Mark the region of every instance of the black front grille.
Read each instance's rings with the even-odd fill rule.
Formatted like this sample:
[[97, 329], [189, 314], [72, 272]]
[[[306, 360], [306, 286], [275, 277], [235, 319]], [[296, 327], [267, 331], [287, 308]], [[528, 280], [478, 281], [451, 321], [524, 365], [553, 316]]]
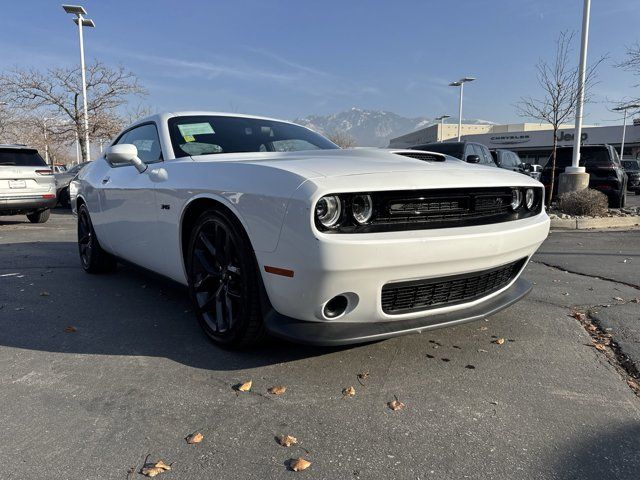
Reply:
[[433, 153], [411, 152], [395, 152], [399, 155], [425, 161], [433, 161], [442, 162], [446, 160], [446, 156]]
[[526, 257], [509, 264], [487, 270], [459, 275], [404, 282], [391, 283], [383, 286], [382, 291], [382, 310], [388, 314], [399, 314], [425, 310], [470, 302], [488, 295], [504, 287], [512, 281], [520, 271], [526, 262]]

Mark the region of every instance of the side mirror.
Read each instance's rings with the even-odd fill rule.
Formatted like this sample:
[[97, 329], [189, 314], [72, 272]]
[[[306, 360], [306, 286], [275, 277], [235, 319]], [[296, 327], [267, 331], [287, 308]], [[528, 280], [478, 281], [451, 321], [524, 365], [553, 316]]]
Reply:
[[118, 144], [107, 148], [105, 155], [107, 162], [113, 167], [129, 165], [133, 165], [137, 169], [140, 174], [147, 170], [147, 166], [143, 161], [139, 159], [137, 148], [134, 144]]
[[472, 154], [467, 156], [465, 161], [468, 163], [480, 163], [480, 158], [478, 155]]
[[529, 163], [523, 163], [522, 166], [525, 172], [526, 171], [532, 171], [532, 165]]

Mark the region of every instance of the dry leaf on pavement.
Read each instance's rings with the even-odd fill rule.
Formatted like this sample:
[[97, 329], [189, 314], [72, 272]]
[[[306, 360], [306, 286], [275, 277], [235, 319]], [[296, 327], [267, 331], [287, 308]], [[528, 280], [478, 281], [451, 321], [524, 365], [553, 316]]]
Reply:
[[312, 463], [302, 458], [297, 458], [299, 459], [292, 459], [289, 464], [291, 469], [292, 470], [296, 472], [304, 470], [308, 468], [311, 464]]
[[356, 393], [355, 388], [352, 386], [349, 387], [342, 390], [342, 392], [343, 396], [354, 397]]
[[198, 432], [194, 432], [186, 437], [185, 441], [189, 444], [194, 444], [202, 442], [204, 438], [202, 434]]
[[614, 300], [619, 301], [624, 301], [624, 299], [620, 297], [616, 296], [617, 297], [613, 297]]
[[281, 395], [285, 393], [286, 391], [286, 387], [284, 386], [273, 386], [268, 389], [268, 393], [275, 395]]
[[571, 316], [579, 321], [584, 321], [586, 320], [586, 316], [584, 313], [576, 311], [571, 312]]
[[606, 349], [605, 345], [598, 343], [597, 343], [594, 345], [597, 350], [602, 351], [606, 351]]
[[396, 399], [395, 399], [387, 404], [390, 409], [394, 411], [402, 410], [405, 406], [405, 404], [401, 402]]
[[495, 342], [492, 342], [498, 345], [503, 345], [505, 343], [505, 339], [503, 338], [499, 338], [493, 341]]
[[73, 326], [67, 326], [64, 330], [64, 332], [69, 333], [73, 333], [77, 331], [77, 328]]
[[158, 475], [167, 471], [171, 470], [171, 465], [168, 465], [161, 460], [157, 461], [159, 462], [153, 463], [149, 463], [145, 464], [141, 471], [142, 474], [149, 477], [154, 477]]
[[50, 296], [50, 293], [47, 291], [42, 291], [40, 294], [40, 296]]
[[237, 390], [239, 391], [246, 392], [251, 390], [252, 386], [252, 381], [250, 380], [248, 381], [243, 383], [239, 385], [238, 384]]
[[282, 435], [282, 436], [278, 438], [278, 443], [283, 446], [288, 447], [298, 443], [297, 438], [290, 435]]

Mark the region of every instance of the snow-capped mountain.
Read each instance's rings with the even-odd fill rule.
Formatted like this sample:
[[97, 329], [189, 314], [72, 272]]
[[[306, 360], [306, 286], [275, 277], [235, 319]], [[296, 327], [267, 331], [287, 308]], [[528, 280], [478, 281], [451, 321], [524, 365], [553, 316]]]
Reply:
[[[352, 137], [358, 146], [383, 147], [388, 145], [390, 139], [433, 124], [434, 120], [425, 117], [407, 118], [391, 112], [385, 111], [367, 110], [354, 107], [345, 111], [329, 115], [311, 115], [304, 118], [293, 120], [297, 123], [324, 134], [345, 133]], [[492, 123], [487, 121], [464, 119], [464, 123]]]

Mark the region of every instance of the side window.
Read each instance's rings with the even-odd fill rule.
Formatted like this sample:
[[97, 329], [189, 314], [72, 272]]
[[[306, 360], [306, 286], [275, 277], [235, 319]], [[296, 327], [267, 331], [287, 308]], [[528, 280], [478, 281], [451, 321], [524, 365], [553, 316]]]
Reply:
[[516, 166], [515, 158], [513, 153], [508, 151], [503, 152], [501, 167], [507, 167], [512, 168]]
[[138, 151], [138, 156], [144, 163], [154, 163], [162, 160], [162, 153], [156, 127], [155, 124], [147, 124], [135, 128], [127, 132], [118, 140], [117, 144], [132, 144], [136, 146]]
[[490, 152], [486, 146], [480, 145], [479, 146], [479, 147], [481, 151], [484, 158], [484, 164], [488, 165], [492, 165], [495, 166], [495, 162], [494, 162], [490, 153]]

